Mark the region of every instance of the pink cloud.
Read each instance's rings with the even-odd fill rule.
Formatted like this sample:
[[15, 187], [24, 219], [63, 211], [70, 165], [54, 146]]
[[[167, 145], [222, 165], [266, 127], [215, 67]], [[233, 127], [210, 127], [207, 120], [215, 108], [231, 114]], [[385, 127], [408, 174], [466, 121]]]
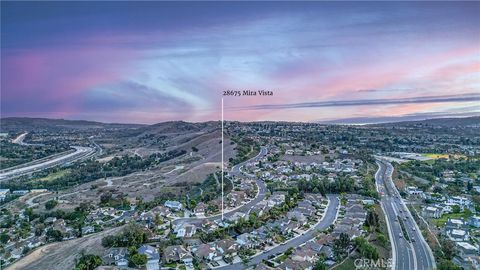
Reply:
[[[56, 48], [49, 49], [19, 50], [6, 55], [3, 73], [4, 80], [2, 84], [2, 98], [8, 102], [19, 102], [21, 107], [21, 101], [29, 98], [27, 104], [34, 102], [45, 105], [49, 104], [56, 108], [44, 108], [48, 111], [56, 110], [64, 116], [74, 112], [82, 98], [82, 93], [93, 87], [121, 79], [131, 65], [128, 64], [135, 57], [131, 51], [90, 48], [68, 48], [64, 49]], [[40, 110], [33, 108], [21, 108], [25, 110]]]

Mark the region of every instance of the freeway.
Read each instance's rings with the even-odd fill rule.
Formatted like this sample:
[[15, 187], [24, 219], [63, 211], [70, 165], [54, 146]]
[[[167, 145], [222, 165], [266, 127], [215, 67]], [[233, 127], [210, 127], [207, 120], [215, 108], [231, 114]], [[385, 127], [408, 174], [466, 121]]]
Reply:
[[[397, 270], [402, 270], [417, 269], [422, 270], [435, 269], [436, 266], [432, 251], [424, 239], [421, 232], [392, 181], [393, 166], [384, 159], [377, 159], [377, 164], [379, 168], [375, 176], [377, 189], [381, 195], [381, 205], [386, 217], [392, 248], [392, 269]], [[404, 223], [404, 230], [401, 228]]]
[[[255, 205], [261, 201], [264, 200], [267, 190], [266, 184], [260, 179], [256, 178], [256, 183], [258, 187], [258, 192], [256, 197], [247, 203], [239, 207], [224, 213], [224, 219], [228, 218], [234, 214], [239, 211], [246, 213]], [[246, 161], [236, 165], [232, 167], [230, 175], [234, 176], [238, 176], [243, 173], [250, 177], [256, 177], [245, 173], [241, 169], [244, 165], [248, 163], [257, 161], [263, 158], [268, 152], [268, 147], [262, 147], [258, 155]], [[183, 222], [196, 223], [200, 223], [204, 220], [208, 220], [212, 221], [221, 218], [221, 213], [216, 215], [202, 218], [195, 217], [189, 218], [181, 218], [173, 220], [173, 224], [179, 224]]]
[[[258, 264], [265, 260], [282, 253], [286, 251], [292, 247], [297, 247], [301, 245], [314, 238], [316, 231], [323, 230], [329, 227], [336, 219], [338, 209], [339, 205], [339, 200], [337, 195], [332, 194], [328, 194], [327, 196], [329, 203], [324, 215], [320, 221], [313, 227], [304, 233], [290, 240], [267, 251], [258, 254], [250, 258], [249, 266], [253, 266]], [[229, 265], [215, 268], [215, 269], [228, 270], [244, 269], [248, 267], [243, 264], [243, 262], [240, 262]]]
[[36, 162], [28, 163], [23, 166], [16, 166], [10, 169], [6, 169], [1, 171], [0, 176], [0, 182], [8, 180], [12, 178], [32, 173], [63, 164], [85, 158], [91, 156], [95, 151], [93, 148], [89, 147], [71, 146], [76, 150], [73, 152], [69, 152], [63, 155], [55, 155], [50, 158], [45, 158], [45, 161], [39, 162], [41, 163]]
[[26, 132], [25, 132], [21, 134], [16, 138], [12, 140], [12, 143], [17, 144], [24, 145], [23, 141], [28, 133]]

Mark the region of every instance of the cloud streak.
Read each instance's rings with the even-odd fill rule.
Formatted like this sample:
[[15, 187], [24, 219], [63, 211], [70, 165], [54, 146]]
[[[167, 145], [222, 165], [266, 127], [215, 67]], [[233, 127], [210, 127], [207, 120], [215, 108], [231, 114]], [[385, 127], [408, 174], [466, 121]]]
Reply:
[[281, 104], [267, 104], [242, 107], [232, 107], [231, 110], [273, 110], [296, 109], [326, 107], [338, 107], [361, 106], [369, 106], [407, 104], [432, 103], [470, 102], [480, 101], [480, 93], [466, 93], [468, 94], [455, 95], [433, 96], [403, 98], [383, 99], [370, 99], [348, 100], [336, 100], [312, 102]]

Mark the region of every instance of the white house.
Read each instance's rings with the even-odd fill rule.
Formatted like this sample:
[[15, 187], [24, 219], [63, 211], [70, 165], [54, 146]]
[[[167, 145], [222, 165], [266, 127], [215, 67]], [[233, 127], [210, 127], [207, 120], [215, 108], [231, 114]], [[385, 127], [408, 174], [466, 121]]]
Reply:
[[480, 228], [480, 216], [473, 216], [470, 218], [470, 222], [469, 222], [471, 226], [473, 226], [477, 228]]
[[142, 245], [138, 250], [138, 254], [142, 254], [147, 256], [147, 260], [146, 269], [149, 270], [159, 270], [160, 268], [159, 263], [160, 259], [160, 255], [157, 249], [154, 247], [147, 245]]
[[0, 189], [0, 201], [4, 201], [6, 197], [10, 192], [10, 189]]
[[183, 205], [180, 202], [176, 201], [171, 201], [169, 200], [164, 203], [164, 206], [169, 208], [175, 210], [179, 211], [183, 209]]
[[425, 207], [423, 213], [426, 217], [433, 218], [440, 218], [442, 216], [442, 212], [439, 208], [431, 206], [427, 206], [429, 207]]
[[447, 202], [450, 203], [458, 205], [462, 207], [467, 207], [471, 205], [472, 203], [468, 198], [460, 196], [453, 196], [449, 198]]
[[422, 190], [419, 190], [418, 187], [412, 186], [408, 186], [406, 190], [409, 195], [414, 196], [421, 196], [421, 197], [425, 196]]
[[468, 241], [469, 237], [469, 235], [468, 231], [460, 229], [452, 229], [447, 231], [447, 235], [451, 241], [459, 242]]
[[479, 253], [478, 252], [478, 247], [475, 246], [467, 242], [457, 242], [456, 244], [458, 249], [460, 252], [461, 256], [466, 256]]

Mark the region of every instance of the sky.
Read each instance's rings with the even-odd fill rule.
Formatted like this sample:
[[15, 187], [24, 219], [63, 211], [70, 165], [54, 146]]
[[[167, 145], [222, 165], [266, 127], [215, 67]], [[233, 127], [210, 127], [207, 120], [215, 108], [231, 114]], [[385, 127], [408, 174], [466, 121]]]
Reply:
[[[172, 120], [181, 120], [195, 122], [221, 119], [221, 99], [224, 99], [225, 120], [254, 121], [266, 120], [355, 123], [480, 115], [480, 2], [55, 2], [9, 2], [1, 1], [1, 76], [0, 109], [1, 117], [22, 116], [89, 120], [123, 123], [155, 123]], [[222, 96], [224, 90], [271, 90], [274, 96]]]

